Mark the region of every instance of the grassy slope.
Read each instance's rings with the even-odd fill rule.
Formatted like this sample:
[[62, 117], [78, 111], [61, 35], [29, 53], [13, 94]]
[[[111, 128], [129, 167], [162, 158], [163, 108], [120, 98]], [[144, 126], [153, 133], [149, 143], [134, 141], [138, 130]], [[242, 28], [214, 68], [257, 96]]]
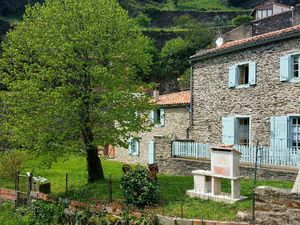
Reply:
[[[237, 212], [250, 210], [251, 206], [251, 200], [252, 180], [242, 180], [241, 185], [241, 194], [250, 198], [245, 201], [232, 205], [228, 205], [215, 202], [189, 198], [184, 194], [186, 190], [193, 188], [193, 178], [190, 176], [176, 176], [160, 175], [158, 179], [160, 185], [161, 195], [161, 202], [159, 207], [153, 209], [154, 211], [176, 216], [180, 216], [180, 199], [183, 198], [184, 204], [184, 216], [190, 218], [200, 218], [222, 220], [230, 220], [234, 219]], [[69, 183], [70, 189], [68, 195], [71, 198], [89, 202], [108, 201], [108, 189], [107, 180], [100, 183], [86, 184], [86, 166], [84, 158], [72, 156], [69, 161], [62, 161], [55, 163], [51, 169], [40, 169], [36, 167], [36, 162], [29, 163], [28, 167], [24, 172], [35, 166], [35, 175], [48, 178], [52, 186], [53, 195], [64, 195], [65, 187], [65, 173], [69, 173]], [[122, 164], [114, 161], [102, 160], [103, 165], [106, 178], [112, 175], [113, 187], [113, 200], [122, 200], [122, 193], [119, 186], [119, 180], [122, 175]], [[292, 188], [292, 182], [282, 181], [258, 181], [258, 185], [267, 185], [277, 187], [288, 188]], [[7, 186], [12, 187], [14, 183], [0, 180], [0, 186]], [[228, 192], [230, 187], [228, 182], [223, 182], [223, 190]]]

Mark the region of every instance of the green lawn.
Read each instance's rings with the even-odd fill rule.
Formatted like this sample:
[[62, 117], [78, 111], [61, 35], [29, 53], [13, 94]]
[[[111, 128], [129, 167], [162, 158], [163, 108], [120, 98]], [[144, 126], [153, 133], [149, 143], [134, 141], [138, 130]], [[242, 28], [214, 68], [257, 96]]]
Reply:
[[[183, 203], [183, 209], [184, 217], [191, 218], [197, 218], [221, 220], [233, 220], [238, 211], [249, 211], [251, 208], [251, 200], [252, 180], [244, 179], [241, 183], [241, 194], [250, 198], [245, 201], [231, 205], [189, 198], [185, 195], [185, 191], [193, 188], [193, 178], [190, 176], [179, 176], [159, 175], [158, 180], [160, 186], [161, 200], [159, 206], [150, 209], [159, 213], [163, 213], [167, 215], [180, 216], [181, 212], [181, 198]], [[56, 163], [49, 169], [38, 168], [36, 161], [28, 163], [27, 169], [22, 172], [29, 171], [34, 166], [35, 176], [42, 176], [48, 178], [51, 183], [53, 195], [65, 195], [65, 174], [68, 173], [69, 177], [69, 185], [70, 189], [68, 193], [68, 198], [89, 202], [108, 201], [108, 189], [107, 180], [100, 183], [87, 184], [86, 177], [87, 176], [85, 159], [78, 156], [73, 156], [67, 161], [60, 161]], [[106, 178], [112, 175], [113, 191], [113, 199], [118, 201], [122, 200], [121, 192], [119, 184], [119, 180], [122, 175], [121, 168], [123, 164], [114, 161], [102, 160], [103, 165]], [[267, 185], [277, 187], [288, 188], [292, 188], [292, 182], [282, 181], [258, 181], [257, 185]], [[0, 186], [12, 187], [14, 182], [0, 181]], [[229, 182], [223, 182], [223, 191], [229, 192], [230, 187]], [[0, 216], [0, 225], [1, 219], [7, 215], [2, 213]]]

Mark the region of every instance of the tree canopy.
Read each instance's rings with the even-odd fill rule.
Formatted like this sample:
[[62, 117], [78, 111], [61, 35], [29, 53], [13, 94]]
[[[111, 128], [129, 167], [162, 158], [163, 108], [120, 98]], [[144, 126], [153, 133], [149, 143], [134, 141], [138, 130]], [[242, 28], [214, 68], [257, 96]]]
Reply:
[[8, 138], [11, 147], [17, 149], [28, 149], [33, 154], [44, 157], [44, 163], [50, 163], [59, 157], [74, 152], [82, 152], [86, 155], [88, 167], [88, 181], [94, 181], [103, 178], [103, 173], [97, 151], [97, 145], [104, 146], [108, 144], [126, 146], [130, 134], [148, 129], [148, 110], [152, 107], [147, 96], [141, 92], [141, 83], [137, 74], [147, 73], [152, 60], [150, 53], [151, 49], [148, 38], [142, 35], [139, 29], [115, 0], [46, 0], [43, 5], [28, 6], [23, 19], [7, 36], [2, 45], [3, 50], [0, 61], [0, 68], [1, 82], [7, 86], [8, 90], [0, 93], [2, 108], [2, 131]]

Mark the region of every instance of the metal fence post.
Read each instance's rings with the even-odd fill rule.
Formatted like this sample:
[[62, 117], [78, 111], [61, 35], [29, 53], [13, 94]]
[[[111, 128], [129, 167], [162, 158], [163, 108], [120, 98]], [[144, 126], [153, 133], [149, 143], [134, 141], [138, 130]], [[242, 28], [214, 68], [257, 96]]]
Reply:
[[109, 199], [109, 203], [112, 203], [112, 182], [111, 175], [109, 176], [108, 185], [108, 191]]
[[259, 143], [257, 140], [256, 151], [255, 160], [254, 177], [253, 185], [252, 196], [252, 224], [255, 225], [255, 191], [256, 185], [257, 173], [257, 169], [258, 153], [258, 149], [259, 151], [258, 143]]
[[67, 197], [68, 187], [68, 173], [66, 173], [65, 178], [65, 194]]

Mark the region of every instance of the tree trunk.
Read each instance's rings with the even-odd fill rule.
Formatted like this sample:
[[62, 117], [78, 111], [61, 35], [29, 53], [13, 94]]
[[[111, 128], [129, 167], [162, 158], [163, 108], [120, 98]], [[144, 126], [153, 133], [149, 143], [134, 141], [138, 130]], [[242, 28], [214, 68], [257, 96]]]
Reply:
[[104, 178], [103, 167], [102, 169], [101, 161], [98, 155], [98, 151], [96, 146], [94, 144], [90, 144], [86, 146], [87, 156], [87, 161], [88, 177], [88, 181], [89, 183], [101, 180], [105, 179]]

